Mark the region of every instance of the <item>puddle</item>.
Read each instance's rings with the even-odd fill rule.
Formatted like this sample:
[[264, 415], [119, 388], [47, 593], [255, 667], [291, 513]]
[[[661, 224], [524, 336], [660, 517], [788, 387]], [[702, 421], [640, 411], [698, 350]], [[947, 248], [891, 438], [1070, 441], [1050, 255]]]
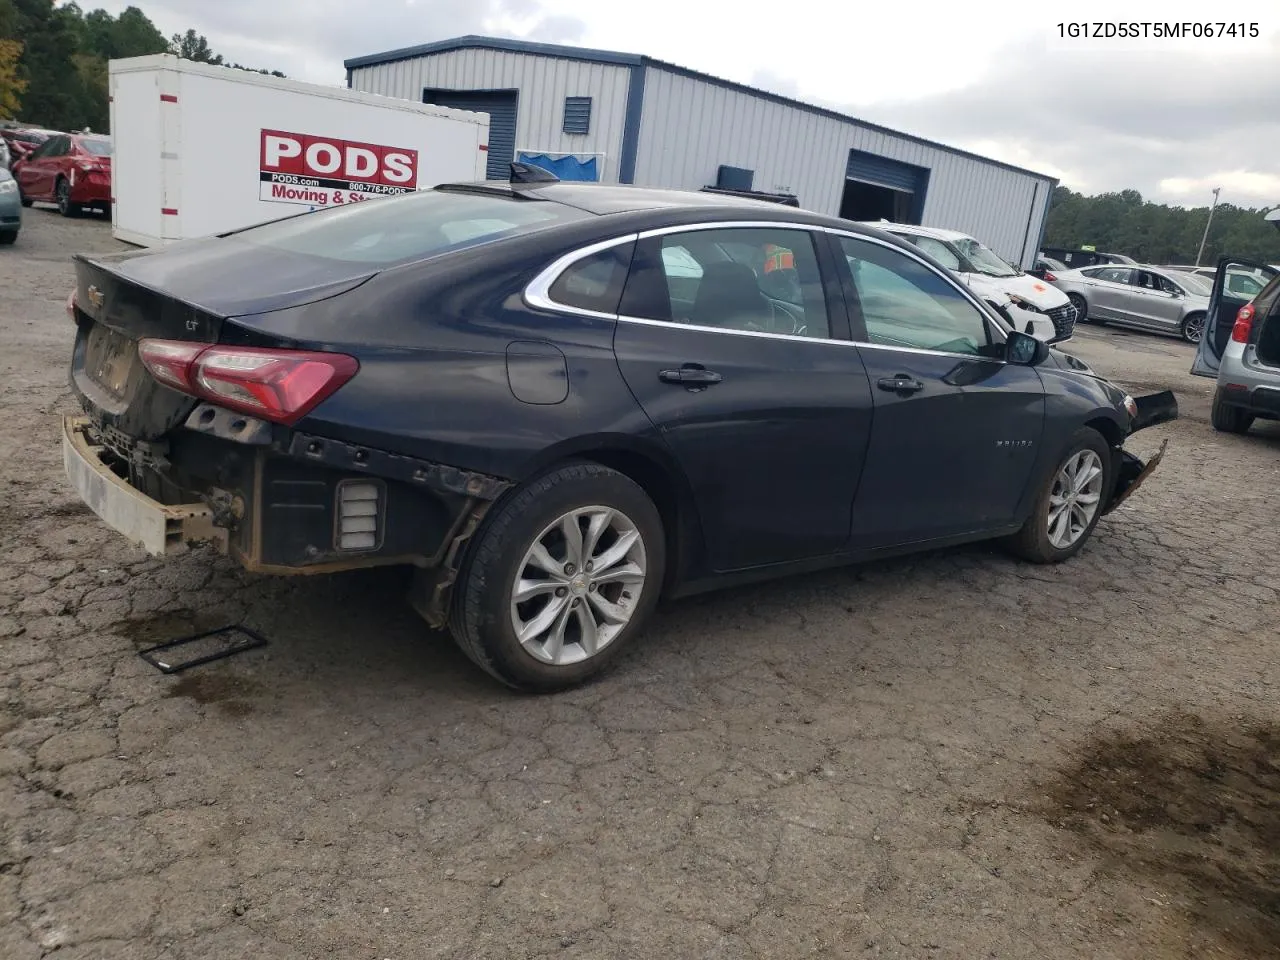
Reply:
[[235, 717], [242, 717], [254, 712], [253, 698], [260, 692], [260, 685], [249, 679], [232, 676], [225, 673], [193, 673], [179, 677], [164, 696], [171, 698], [188, 697], [203, 705], [216, 705], [224, 714]]
[[1177, 713], [1139, 734], [1116, 734], [1089, 744], [1044, 790], [1049, 802], [1043, 813], [1050, 822], [1077, 835], [1114, 872], [1172, 893], [1189, 906], [1188, 921], [1202, 934], [1249, 958], [1280, 957], [1280, 726], [1255, 722], [1210, 721]]

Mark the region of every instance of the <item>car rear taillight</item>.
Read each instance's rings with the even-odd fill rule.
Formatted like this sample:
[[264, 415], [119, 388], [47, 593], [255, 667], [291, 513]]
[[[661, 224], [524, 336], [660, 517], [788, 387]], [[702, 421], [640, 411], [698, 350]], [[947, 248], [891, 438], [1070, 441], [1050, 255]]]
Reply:
[[1048, 282], [1056, 282], [1057, 278], [1055, 275], [1050, 272], [1046, 271], [1044, 274], [1042, 279]]
[[349, 356], [333, 353], [279, 349], [229, 347], [186, 342], [145, 339], [139, 343], [139, 356], [151, 375], [165, 385], [224, 407], [286, 425], [294, 424], [352, 378], [359, 369], [358, 361]]
[[1252, 304], [1246, 304], [1238, 311], [1231, 335], [1232, 342], [1247, 343], [1250, 335], [1255, 311]]

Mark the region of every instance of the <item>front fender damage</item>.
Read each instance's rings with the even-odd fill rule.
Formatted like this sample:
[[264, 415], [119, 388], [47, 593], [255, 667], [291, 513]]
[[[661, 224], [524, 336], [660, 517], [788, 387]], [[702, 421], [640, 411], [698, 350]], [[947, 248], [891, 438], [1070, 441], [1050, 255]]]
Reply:
[[[1146, 480], [1154, 471], [1165, 455], [1169, 441], [1166, 437], [1155, 455], [1145, 462], [1128, 450], [1117, 448], [1118, 465], [1117, 476], [1112, 495], [1103, 511], [1104, 515], [1114, 510], [1126, 501]], [[1130, 434], [1159, 424], [1177, 420], [1179, 413], [1176, 398], [1172, 391], [1167, 390], [1134, 398], [1137, 411], [1131, 422]]]

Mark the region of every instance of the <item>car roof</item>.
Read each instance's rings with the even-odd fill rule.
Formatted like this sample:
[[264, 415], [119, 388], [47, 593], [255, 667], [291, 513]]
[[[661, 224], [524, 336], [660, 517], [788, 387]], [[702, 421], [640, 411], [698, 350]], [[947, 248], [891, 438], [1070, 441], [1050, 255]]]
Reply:
[[477, 181], [442, 184], [434, 189], [454, 192], [476, 192], [492, 195], [557, 202], [597, 216], [659, 214], [665, 211], [695, 217], [700, 213], [715, 219], [769, 220], [820, 227], [824, 226], [852, 233], [885, 236], [874, 224], [865, 224], [820, 214], [784, 204], [729, 195], [694, 191], [651, 188], [627, 185], [564, 181], [552, 182], [510, 183], [503, 181]]

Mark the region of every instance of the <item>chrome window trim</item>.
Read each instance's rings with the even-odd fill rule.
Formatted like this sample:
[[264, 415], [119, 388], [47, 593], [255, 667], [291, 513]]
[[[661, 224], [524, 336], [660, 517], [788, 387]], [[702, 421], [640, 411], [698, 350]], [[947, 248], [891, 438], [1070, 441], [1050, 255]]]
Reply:
[[873, 343], [865, 340], [817, 337], [697, 325], [588, 310], [559, 303], [550, 297], [549, 290], [564, 271], [582, 259], [623, 244], [672, 234], [729, 229], [781, 229], [824, 234], [872, 243], [905, 256], [939, 276], [976, 309], [990, 330], [997, 334], [999, 342], [1007, 340], [1006, 332], [989, 317], [985, 305], [968, 289], [945, 272], [941, 273], [915, 252], [872, 236], [825, 225], [779, 220], [724, 220], [655, 228], [600, 241], [564, 254], [540, 272], [523, 290], [523, 301], [531, 307], [551, 312], [644, 325], [730, 335], [855, 347], [1005, 364], [1003, 359], [922, 348]]
[[635, 232], [623, 236], [597, 242], [562, 255], [545, 268], [524, 288], [523, 299], [527, 306], [537, 309], [598, 319], [617, 320], [617, 314], [591, 310], [560, 303], [550, 298], [550, 289], [566, 270], [581, 260], [620, 245], [637, 241], [639, 237]]
[[857, 347], [862, 345], [854, 341], [831, 338], [748, 330], [724, 327], [715, 327], [671, 321], [620, 315], [616, 318], [619, 322], [661, 327], [674, 330], [686, 330], [709, 333], [773, 339], [816, 344], [837, 345], [843, 347]]

